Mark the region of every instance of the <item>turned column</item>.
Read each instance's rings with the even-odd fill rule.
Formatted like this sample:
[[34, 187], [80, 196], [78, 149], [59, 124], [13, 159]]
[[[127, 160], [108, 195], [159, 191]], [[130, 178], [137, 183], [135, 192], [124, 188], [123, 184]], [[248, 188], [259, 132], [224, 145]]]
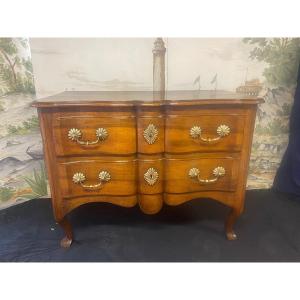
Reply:
[[164, 100], [165, 98], [165, 56], [166, 50], [163, 39], [161, 38], [157, 38], [154, 43], [154, 47], [152, 51], [153, 53], [153, 89], [154, 99], [157, 100]]

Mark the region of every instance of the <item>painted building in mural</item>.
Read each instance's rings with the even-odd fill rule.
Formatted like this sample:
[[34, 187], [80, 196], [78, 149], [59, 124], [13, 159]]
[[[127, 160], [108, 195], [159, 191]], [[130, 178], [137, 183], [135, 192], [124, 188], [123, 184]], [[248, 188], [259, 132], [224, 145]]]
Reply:
[[259, 96], [259, 95], [263, 88], [263, 84], [258, 80], [260, 79], [253, 79], [248, 81], [246, 80], [244, 85], [242, 85], [236, 88], [236, 92], [238, 93], [247, 95], [252, 96]]
[[[66, 90], [152, 90], [153, 62], [153, 44], [155, 39], [142, 38], [68, 39], [18, 39], [0, 38], [0, 208], [29, 199], [48, 195], [49, 191], [45, 172], [41, 139], [36, 112], [30, 105], [34, 98], [46, 96]], [[263, 96], [266, 102], [259, 107], [256, 123], [248, 179], [248, 189], [270, 187], [288, 142], [288, 125], [290, 112], [293, 101], [300, 54], [300, 42], [298, 38], [278, 38], [274, 39], [254, 38], [245, 39], [205, 38], [165, 38], [166, 52], [166, 90], [195, 90], [208, 96], [213, 92], [224, 91]]]

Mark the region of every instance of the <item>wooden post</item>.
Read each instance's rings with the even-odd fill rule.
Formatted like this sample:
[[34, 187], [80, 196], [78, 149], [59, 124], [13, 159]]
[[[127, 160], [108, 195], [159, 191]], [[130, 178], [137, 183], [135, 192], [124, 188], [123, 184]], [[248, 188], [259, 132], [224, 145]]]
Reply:
[[157, 100], [164, 100], [165, 98], [165, 57], [166, 49], [164, 45], [164, 42], [162, 38], [157, 38], [154, 43], [154, 47], [152, 51], [153, 53], [153, 91], [154, 99]]

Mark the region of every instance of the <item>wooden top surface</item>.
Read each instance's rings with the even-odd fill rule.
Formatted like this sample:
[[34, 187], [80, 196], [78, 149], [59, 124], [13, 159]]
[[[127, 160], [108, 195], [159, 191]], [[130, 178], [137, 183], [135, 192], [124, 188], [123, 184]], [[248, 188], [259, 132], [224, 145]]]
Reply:
[[72, 106], [129, 106], [142, 105], [149, 106], [172, 105], [179, 105], [224, 104], [256, 104], [264, 102], [262, 98], [223, 91], [205, 91], [182, 90], [178, 91], [167, 91], [163, 100], [159, 93], [155, 93], [151, 91], [67, 91], [48, 97], [36, 100], [33, 104], [34, 107], [49, 107]]

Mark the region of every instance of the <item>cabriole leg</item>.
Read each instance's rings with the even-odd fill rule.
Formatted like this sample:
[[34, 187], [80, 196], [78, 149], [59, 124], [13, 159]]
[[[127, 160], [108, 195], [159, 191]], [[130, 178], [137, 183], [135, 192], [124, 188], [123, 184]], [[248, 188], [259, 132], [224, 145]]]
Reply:
[[228, 240], [236, 240], [237, 238], [237, 236], [233, 229], [233, 226], [237, 219], [239, 215], [238, 211], [236, 209], [232, 208], [228, 215], [228, 216], [225, 222], [225, 226], [226, 236]]
[[59, 224], [63, 229], [65, 233], [65, 237], [62, 239], [60, 243], [61, 247], [65, 248], [69, 248], [71, 246], [73, 239], [73, 233], [71, 224], [67, 218], [65, 217], [60, 221], [58, 222]]

